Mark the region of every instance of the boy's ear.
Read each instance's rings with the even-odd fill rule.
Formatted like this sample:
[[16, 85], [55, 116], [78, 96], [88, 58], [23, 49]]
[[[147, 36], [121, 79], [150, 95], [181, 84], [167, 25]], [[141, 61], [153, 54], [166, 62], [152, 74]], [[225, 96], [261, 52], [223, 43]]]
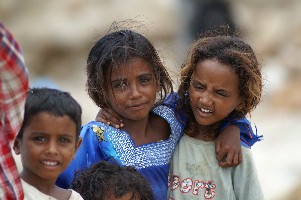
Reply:
[[18, 155], [22, 152], [20, 150], [20, 146], [21, 144], [20, 139], [15, 139], [13, 146], [14, 151], [16, 155]]
[[75, 151], [73, 157], [74, 157], [77, 152], [77, 151], [80, 146], [82, 142], [82, 138], [80, 136], [77, 142], [75, 147]]

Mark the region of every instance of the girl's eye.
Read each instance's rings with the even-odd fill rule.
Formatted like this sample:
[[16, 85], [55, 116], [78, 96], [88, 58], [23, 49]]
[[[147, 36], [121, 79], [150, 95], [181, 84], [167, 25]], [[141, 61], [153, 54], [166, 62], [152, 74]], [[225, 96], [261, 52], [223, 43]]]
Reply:
[[194, 88], [201, 90], [205, 88], [206, 87], [202, 84], [194, 84], [194, 86], [193, 84]]
[[141, 78], [139, 82], [142, 83], [147, 83], [151, 82], [151, 79], [149, 78]]
[[116, 83], [115, 83], [112, 85], [113, 89], [121, 90], [125, 90], [127, 87], [129, 85], [124, 82], [118, 82]]
[[146, 84], [151, 83], [153, 79], [153, 75], [143, 75], [145, 76], [141, 76], [139, 79], [139, 83]]
[[229, 95], [228, 96], [227, 92], [223, 91], [217, 91], [217, 94], [224, 97], [228, 97]]

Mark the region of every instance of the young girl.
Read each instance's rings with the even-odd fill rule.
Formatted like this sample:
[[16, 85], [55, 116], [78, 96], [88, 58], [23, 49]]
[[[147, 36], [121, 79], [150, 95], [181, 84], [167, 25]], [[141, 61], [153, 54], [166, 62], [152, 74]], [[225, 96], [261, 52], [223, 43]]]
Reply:
[[102, 161], [93, 165], [89, 168], [85, 170], [77, 172], [74, 179], [71, 184], [71, 188], [78, 192], [85, 199], [97, 200], [106, 199], [117, 199], [154, 200], [152, 190], [149, 184], [145, 178], [131, 166], [121, 166], [106, 161]]
[[[104, 123], [93, 121], [83, 126], [80, 135], [83, 139], [83, 142], [71, 164], [59, 178], [57, 182], [58, 185], [66, 188], [70, 186], [75, 171], [86, 168], [100, 160], [113, 161], [123, 165], [135, 167], [138, 171], [146, 177], [152, 187], [156, 199], [166, 199], [169, 165], [170, 159], [177, 143], [181, 137], [185, 125], [176, 119], [172, 106], [163, 106], [159, 104], [164, 101], [166, 94], [172, 93], [172, 82], [157, 53], [154, 47], [145, 37], [140, 34], [130, 30], [122, 30], [107, 34], [98, 41], [89, 53], [87, 64], [87, 86], [89, 95], [100, 108], [110, 108], [119, 114], [122, 118], [125, 125], [122, 129], [117, 129]], [[239, 142], [239, 131], [237, 131], [238, 144]], [[240, 150], [239, 144], [237, 152]], [[175, 104], [169, 103], [174, 106]]]
[[181, 83], [179, 87], [179, 99], [177, 111], [185, 111], [188, 118], [188, 125], [185, 129], [185, 133], [177, 146], [171, 162], [169, 181], [169, 198], [174, 200], [181, 199], [228, 199], [257, 200], [264, 199], [262, 191], [259, 183], [255, 166], [250, 149], [242, 147], [242, 154], [243, 161], [239, 166], [230, 168], [221, 168], [216, 161], [214, 151], [215, 145], [215, 141], [219, 133], [218, 128], [223, 120], [230, 118], [239, 118], [244, 116], [256, 107], [260, 100], [262, 89], [262, 80], [260, 68], [255, 54], [250, 46], [238, 38], [227, 36], [218, 36], [214, 37], [207, 37], [201, 38], [194, 43], [188, 55], [188, 58], [181, 71]]
[[14, 150], [17, 155], [21, 154], [21, 158], [23, 169], [20, 175], [25, 195], [25, 200], [53, 200], [57, 199], [62, 200], [82, 200], [81, 196], [76, 191], [63, 189], [56, 186], [55, 182], [59, 174], [67, 167], [74, 156], [81, 142], [79, 135], [81, 124], [81, 107], [68, 93], [53, 89], [43, 88], [29, 90], [26, 101], [24, 119], [21, 129], [14, 143]]

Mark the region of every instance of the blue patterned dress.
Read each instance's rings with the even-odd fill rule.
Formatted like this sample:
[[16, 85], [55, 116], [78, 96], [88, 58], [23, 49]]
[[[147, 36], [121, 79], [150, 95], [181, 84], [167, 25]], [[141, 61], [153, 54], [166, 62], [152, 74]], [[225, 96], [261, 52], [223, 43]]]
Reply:
[[172, 109], [166, 106], [160, 106], [152, 110], [152, 112], [162, 117], [169, 123], [171, 130], [171, 134], [169, 138], [165, 140], [146, 144], [138, 146], [135, 145], [134, 142], [127, 132], [107, 125], [103, 123], [93, 121], [83, 126], [80, 135], [83, 140], [74, 160], [70, 164], [68, 168], [61, 174], [57, 181], [57, 185], [64, 188], [68, 188], [74, 176], [74, 172], [88, 167], [101, 160], [105, 160], [119, 163], [120, 165], [133, 166], [149, 181], [154, 193], [155, 199], [162, 199], [166, 200], [167, 196], [167, 188], [169, 167], [169, 163], [174, 151], [175, 147], [182, 135], [184, 125], [177, 120]]

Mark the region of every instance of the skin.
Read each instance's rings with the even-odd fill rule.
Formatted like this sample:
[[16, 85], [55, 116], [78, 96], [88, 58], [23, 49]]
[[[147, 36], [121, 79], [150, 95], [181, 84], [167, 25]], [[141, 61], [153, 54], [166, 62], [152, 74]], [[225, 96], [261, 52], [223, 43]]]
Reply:
[[156, 100], [156, 94], [158, 90], [158, 86], [154, 78], [154, 74], [149, 65], [146, 61], [140, 58], [134, 58], [122, 65], [117, 67], [113, 67], [111, 74], [111, 83], [108, 89], [109, 97], [111, 101], [111, 105], [115, 112], [119, 114], [122, 120], [126, 125], [122, 128], [131, 135], [131, 137], [137, 146], [152, 142], [155, 142], [167, 139], [170, 134], [170, 128], [167, 122], [160, 117], [150, 112], [153, 107]]
[[212, 127], [216, 124], [220, 122], [229, 115], [232, 111], [236, 109], [240, 109], [241, 99], [238, 88], [239, 82], [238, 78], [234, 71], [228, 66], [220, 63], [216, 60], [209, 59], [198, 63], [192, 75], [191, 80], [190, 86], [188, 91], [190, 99], [190, 104], [195, 118], [198, 124], [198, 134], [194, 136], [197, 139], [207, 140], [204, 136], [212, 131]]
[[22, 179], [42, 192], [58, 199], [70, 199], [71, 191], [60, 188], [54, 185], [57, 178], [66, 168], [75, 155], [78, 148], [80, 146], [81, 140], [76, 138], [76, 124], [66, 115], [62, 117], [53, 115], [46, 112], [42, 112], [32, 117], [32, 118], [24, 129], [23, 138], [16, 140], [14, 144], [14, 150], [17, 155], [21, 154], [21, 158], [23, 169], [20, 175]]

